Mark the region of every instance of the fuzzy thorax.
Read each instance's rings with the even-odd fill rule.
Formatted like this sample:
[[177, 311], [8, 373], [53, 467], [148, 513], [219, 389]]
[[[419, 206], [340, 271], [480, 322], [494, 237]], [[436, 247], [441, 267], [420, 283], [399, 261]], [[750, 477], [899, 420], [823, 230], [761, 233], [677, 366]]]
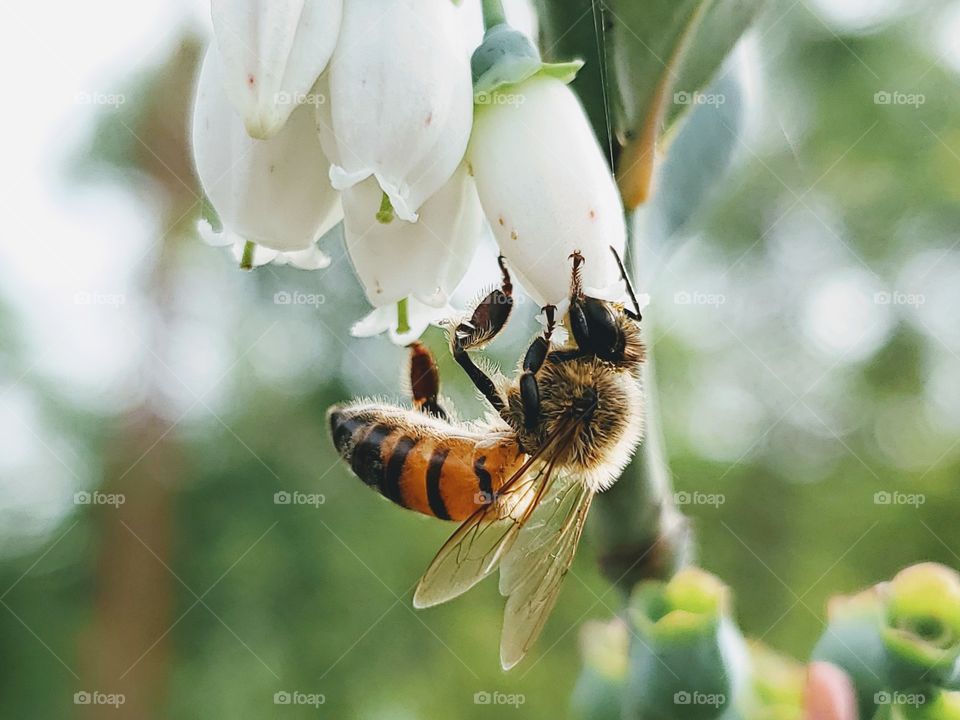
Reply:
[[584, 358], [557, 363], [547, 362], [538, 375], [540, 393], [541, 421], [531, 432], [524, 428], [522, 404], [518, 386], [513, 386], [508, 392], [508, 405], [513, 425], [526, 452], [533, 453], [563, 424], [573, 421], [574, 428], [569, 436], [560, 442], [553, 453], [561, 469], [580, 476], [593, 491], [600, 491], [612, 485], [628, 462], [642, 436], [643, 426], [643, 397], [637, 374], [622, 367], [592, 358]]

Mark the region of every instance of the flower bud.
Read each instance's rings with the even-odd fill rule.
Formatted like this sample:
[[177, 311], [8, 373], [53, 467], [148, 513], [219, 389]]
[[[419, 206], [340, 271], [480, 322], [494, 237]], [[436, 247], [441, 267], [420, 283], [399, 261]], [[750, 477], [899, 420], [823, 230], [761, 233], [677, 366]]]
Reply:
[[[577, 250], [584, 256], [583, 281], [593, 294], [606, 295], [617, 287], [620, 275], [610, 248], [615, 248], [622, 256], [627, 235], [620, 195], [582, 106], [566, 83], [549, 72], [539, 72], [516, 85], [500, 85], [479, 95], [468, 156], [483, 207], [501, 250], [522, 286], [539, 305], [560, 304], [568, 297], [571, 271], [570, 254]], [[608, 299], [619, 299], [623, 287]]]
[[249, 241], [278, 252], [310, 251], [315, 266], [324, 264], [321, 255], [318, 263], [315, 243], [321, 236], [339, 222], [342, 215], [338, 193], [331, 187], [328, 177], [329, 164], [316, 138], [312, 111], [305, 107], [297, 109], [283, 129], [267, 140], [252, 139], [246, 132], [242, 119], [228, 99], [224, 90], [221, 61], [215, 49], [210, 49], [205, 57], [199, 79], [193, 117], [193, 153], [198, 174], [204, 190], [223, 225], [221, 244]]
[[453, 291], [463, 278], [481, 237], [482, 217], [474, 183], [462, 164], [447, 183], [423, 205], [418, 223], [411, 223], [396, 219], [386, 224], [375, 218], [383, 195], [375, 180], [370, 178], [343, 191], [344, 227], [347, 251], [369, 301], [375, 308], [390, 305], [410, 296], [424, 304], [437, 308], [446, 307]]
[[813, 659], [834, 663], [850, 675], [856, 687], [862, 716], [870, 717], [884, 693], [917, 692], [933, 686], [954, 687], [960, 679], [960, 576], [953, 570], [935, 563], [924, 563], [904, 569], [894, 579], [852, 596], [835, 598], [830, 602], [828, 627], [814, 649]]
[[224, 82], [228, 96], [242, 118], [248, 133], [255, 138], [268, 138], [282, 128], [295, 108], [307, 98], [316, 80], [326, 67], [336, 44], [341, 22], [343, 0], [271, 0], [265, 3], [254, 0], [212, 0], [212, 22], [224, 69]]
[[620, 720], [622, 716], [623, 693], [626, 680], [628, 663], [629, 631], [624, 620], [617, 618], [607, 622], [592, 621], [584, 624], [580, 634], [580, 643], [583, 668], [575, 686], [572, 699], [573, 716], [578, 720]]
[[332, 162], [330, 177], [335, 187], [343, 190], [373, 176], [388, 198], [397, 217], [415, 222], [420, 206], [447, 182], [463, 158], [472, 123], [472, 88], [467, 54], [457, 41], [462, 37], [456, 7], [448, 0], [415, 0], [385, 3], [381, 0], [349, 0], [345, 5], [341, 36], [326, 75], [329, 87], [329, 107], [318, 106], [318, 124], [322, 143]]
[[732, 622], [729, 613], [729, 590], [715, 577], [699, 569], [689, 568], [681, 571], [668, 582], [650, 581], [641, 583], [633, 593], [628, 611], [629, 618], [637, 634], [632, 646], [626, 702], [626, 717], [648, 720], [683, 720], [687, 718], [702, 720], [718, 718], [739, 705], [750, 663], [743, 638]]

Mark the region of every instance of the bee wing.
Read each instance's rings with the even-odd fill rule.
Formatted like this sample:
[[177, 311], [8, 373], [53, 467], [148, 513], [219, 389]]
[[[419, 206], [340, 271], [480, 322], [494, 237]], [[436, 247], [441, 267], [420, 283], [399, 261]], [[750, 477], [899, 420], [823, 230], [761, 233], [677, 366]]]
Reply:
[[500, 592], [507, 597], [500, 649], [502, 667], [507, 671], [521, 660], [536, 640], [557, 600], [562, 581], [571, 565], [594, 494], [580, 479], [574, 476], [566, 476], [555, 483], [555, 491], [536, 508], [501, 563]]
[[501, 487], [494, 502], [479, 509], [459, 527], [441, 548], [422, 577], [414, 594], [413, 605], [418, 608], [428, 607], [445, 602], [462, 594], [495, 570], [506, 552], [510, 549], [527, 520], [549, 489], [555, 476], [554, 448], [558, 442], [564, 442], [573, 427], [572, 423], [559, 426], [538, 452], [533, 454]]
[[413, 602], [415, 607], [422, 608], [440, 604], [460, 595], [495, 570], [504, 554], [512, 545], [550, 480], [552, 464], [543, 458], [532, 457], [504, 486], [492, 503], [479, 509], [456, 530], [440, 549], [421, 579], [415, 592]]

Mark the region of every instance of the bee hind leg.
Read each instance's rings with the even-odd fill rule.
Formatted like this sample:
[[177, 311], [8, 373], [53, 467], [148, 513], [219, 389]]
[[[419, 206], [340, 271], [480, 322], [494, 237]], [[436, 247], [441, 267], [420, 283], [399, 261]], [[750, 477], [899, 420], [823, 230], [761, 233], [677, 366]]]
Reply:
[[500, 255], [498, 262], [502, 276], [501, 287], [495, 289], [479, 302], [468, 321], [461, 322], [453, 330], [450, 338], [452, 355], [468, 375], [475, 386], [498, 413], [504, 417], [506, 413], [506, 405], [494, 383], [473, 361], [467, 351], [484, 346], [498, 335], [506, 324], [513, 306], [512, 283], [504, 258]]
[[445, 420], [448, 419], [448, 415], [439, 403], [439, 372], [434, 357], [427, 347], [418, 341], [410, 343], [410, 384], [414, 407], [423, 412]]

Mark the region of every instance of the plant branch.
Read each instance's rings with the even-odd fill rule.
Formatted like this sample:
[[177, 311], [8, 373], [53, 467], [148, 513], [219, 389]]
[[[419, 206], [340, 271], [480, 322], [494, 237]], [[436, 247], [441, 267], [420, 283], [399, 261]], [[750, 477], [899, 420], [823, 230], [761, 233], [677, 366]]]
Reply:
[[486, 31], [497, 25], [504, 24], [507, 22], [502, 3], [502, 0], [482, 0], [483, 23]]

